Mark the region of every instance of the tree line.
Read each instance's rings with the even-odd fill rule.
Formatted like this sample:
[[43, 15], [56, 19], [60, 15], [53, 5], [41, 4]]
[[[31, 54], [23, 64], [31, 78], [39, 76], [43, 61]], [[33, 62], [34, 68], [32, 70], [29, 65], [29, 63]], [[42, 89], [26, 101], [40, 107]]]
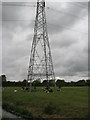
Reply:
[[[32, 82], [32, 86], [36, 87], [43, 86], [47, 86], [47, 84], [52, 87], [55, 86], [56, 83], [56, 86], [60, 88], [60, 87], [69, 86], [90, 86], [90, 80], [89, 79], [87, 80], [79, 80], [75, 82], [74, 81], [68, 82], [67, 82], [64, 80], [57, 79], [56, 82], [54, 80], [50, 80], [49, 83], [47, 80], [43, 80], [42, 83], [40, 79], [36, 80]], [[24, 87], [28, 85], [29, 83], [28, 84], [26, 79], [25, 79], [22, 81], [17, 81], [19, 82], [13, 81], [15, 82], [9, 81], [7, 81], [6, 75], [1, 75], [0, 78], [0, 85], [3, 87], [16, 86], [20, 87]]]

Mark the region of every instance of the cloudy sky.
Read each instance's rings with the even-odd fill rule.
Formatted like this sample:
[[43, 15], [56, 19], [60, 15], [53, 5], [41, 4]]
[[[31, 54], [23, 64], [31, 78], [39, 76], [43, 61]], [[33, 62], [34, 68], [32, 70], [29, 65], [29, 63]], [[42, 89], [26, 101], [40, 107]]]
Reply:
[[[88, 4], [87, 2], [83, 2], [79, 3], [80, 2], [50, 2], [46, 3], [46, 13], [48, 30], [49, 38], [51, 49], [53, 62], [54, 66], [55, 76], [60, 78], [64, 78], [67, 81], [76, 81], [80, 79], [87, 79], [88, 73], [88, 21]], [[16, 2], [12, 3], [14, 4], [6, 2], [8, 3], [3, 3], [2, 12], [2, 41], [3, 39], [2, 48], [2, 53], [3, 51], [2, 58], [2, 62], [3, 66], [2, 68], [3, 74], [6, 74], [8, 80], [22, 80], [26, 78], [27, 77], [27, 73], [29, 62], [30, 53], [32, 41], [33, 39], [35, 14], [36, 8], [36, 3], [33, 2], [27, 3]]]

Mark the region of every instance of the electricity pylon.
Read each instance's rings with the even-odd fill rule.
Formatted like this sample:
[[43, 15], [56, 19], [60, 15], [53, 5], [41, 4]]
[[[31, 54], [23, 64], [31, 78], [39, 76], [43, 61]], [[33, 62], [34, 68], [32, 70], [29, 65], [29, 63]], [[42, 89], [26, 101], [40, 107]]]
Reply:
[[46, 80], [48, 81], [47, 84], [49, 81], [50, 80], [54, 80], [55, 82], [55, 77], [54, 72], [52, 58], [51, 53], [50, 46], [48, 38], [47, 27], [46, 21], [45, 10], [45, 1], [43, 0], [38, 0], [37, 3], [36, 17], [35, 22], [34, 33], [33, 42], [32, 44], [31, 53], [29, 67], [28, 72], [27, 81], [30, 82], [30, 86], [31, 88], [31, 84], [33, 80], [37, 80], [38, 79], [42, 80]]

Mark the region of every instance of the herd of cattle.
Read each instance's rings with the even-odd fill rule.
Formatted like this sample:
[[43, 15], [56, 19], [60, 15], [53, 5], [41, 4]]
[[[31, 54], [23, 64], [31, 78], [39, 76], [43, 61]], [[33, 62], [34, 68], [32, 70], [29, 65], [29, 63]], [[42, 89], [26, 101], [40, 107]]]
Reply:
[[[53, 93], [54, 91], [49, 87], [44, 87], [46, 88], [42, 88], [42, 92], [43, 91], [47, 93]], [[28, 87], [22, 87], [21, 90], [24, 91], [29, 91], [33, 92], [37, 90], [34, 90], [37, 88], [34, 88], [30, 90], [30, 88]], [[18, 90], [16, 89], [14, 89], [15, 94]], [[61, 89], [57, 89], [57, 91], [61, 91]]]

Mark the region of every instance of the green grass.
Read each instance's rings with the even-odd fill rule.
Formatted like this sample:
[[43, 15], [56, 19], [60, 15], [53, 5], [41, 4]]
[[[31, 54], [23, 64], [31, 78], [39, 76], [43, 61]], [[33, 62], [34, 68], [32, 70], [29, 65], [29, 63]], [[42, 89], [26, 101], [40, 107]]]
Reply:
[[[5, 106], [5, 104], [7, 104], [14, 107], [17, 112], [19, 112], [23, 113], [28, 111], [28, 115], [30, 113], [35, 116], [41, 116], [47, 118], [51, 118], [49, 117], [56, 118], [69, 118], [67, 117], [72, 118], [86, 118], [88, 115], [88, 87], [63, 87], [61, 91], [62, 92], [47, 93], [40, 91], [41, 87], [40, 89], [39, 87], [37, 92], [33, 92], [21, 91], [21, 88], [17, 87], [15, 88], [18, 90], [17, 93], [14, 93], [14, 91], [15, 87], [8, 87], [4, 89], [2, 95], [3, 102], [3, 106]], [[20, 109], [24, 111], [24, 112], [21, 112]], [[52, 112], [49, 112], [50, 111]]]

